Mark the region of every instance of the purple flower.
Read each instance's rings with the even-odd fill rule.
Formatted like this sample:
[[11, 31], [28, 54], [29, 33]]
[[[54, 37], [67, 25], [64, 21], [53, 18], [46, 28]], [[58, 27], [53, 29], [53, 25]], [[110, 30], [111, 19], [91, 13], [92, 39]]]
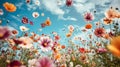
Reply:
[[39, 60], [38, 61], [36, 64], [36, 67], [55, 67], [52, 60], [47, 57], [44, 57]]
[[6, 39], [9, 38], [11, 34], [10, 30], [6, 27], [1, 27], [0, 25], [0, 40]]
[[93, 20], [94, 19], [94, 15], [93, 17], [92, 13], [85, 13], [84, 18], [87, 22], [89, 22]]
[[104, 48], [98, 48], [97, 51], [97, 53], [104, 53], [108, 51]]
[[7, 67], [21, 67], [22, 66], [21, 62], [17, 60], [13, 60], [13, 61], [9, 63]]
[[51, 40], [48, 36], [45, 36], [41, 37], [40, 41], [39, 41], [41, 49], [43, 50], [41, 51], [48, 51], [50, 49], [52, 49], [50, 48], [54, 45], [53, 44], [52, 38]]

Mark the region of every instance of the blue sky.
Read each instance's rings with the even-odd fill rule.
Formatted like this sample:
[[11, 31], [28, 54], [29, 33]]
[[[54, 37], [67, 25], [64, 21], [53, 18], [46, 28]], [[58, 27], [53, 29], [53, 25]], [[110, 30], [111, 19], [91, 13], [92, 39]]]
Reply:
[[[86, 23], [84, 20], [83, 15], [86, 12], [92, 12], [92, 14], [95, 10], [97, 12], [94, 14], [95, 18], [91, 23], [93, 24], [98, 21], [102, 21], [101, 20], [104, 16], [104, 12], [109, 8], [112, 6], [112, 7], [116, 7], [120, 9], [120, 0], [73, 0], [73, 2], [72, 6], [68, 7], [65, 4], [65, 0], [38, 0], [40, 3], [41, 4], [37, 5], [35, 3], [37, 0], [31, 0], [30, 4], [28, 4], [24, 1], [26, 0], [0, 0], [0, 9], [3, 9], [4, 13], [4, 15], [0, 16], [0, 20], [1, 18], [3, 22], [2, 25], [5, 26], [6, 26], [6, 20], [9, 20], [9, 22], [8, 26], [10, 26], [18, 30], [19, 30], [19, 26], [21, 26], [22, 25], [27, 27], [30, 28], [30, 31], [34, 31], [35, 33], [38, 29], [42, 29], [42, 31], [38, 33], [40, 34], [44, 33], [45, 34], [49, 34], [54, 31], [58, 33], [64, 38], [67, 31], [67, 26], [70, 25], [71, 25], [75, 26], [78, 31], [74, 32], [74, 35], [81, 34], [80, 29], [83, 28]], [[15, 4], [17, 6], [17, 10], [15, 12], [11, 13], [7, 12], [3, 7], [3, 3], [4, 3], [7, 2]], [[40, 24], [44, 22], [48, 17], [49, 17], [52, 23], [52, 25], [44, 28], [41, 28]], [[24, 16], [28, 18], [29, 18], [29, 20], [33, 21], [34, 25], [32, 26], [28, 24], [22, 24], [21, 20]], [[39, 12], [39, 14], [44, 13], [45, 15], [46, 16], [41, 16], [41, 15], [37, 18], [33, 18], [32, 13], [35, 12]], [[66, 31], [62, 31], [62, 29], [65, 29]], [[59, 4], [57, 3], [58, 1], [59, 3]]]

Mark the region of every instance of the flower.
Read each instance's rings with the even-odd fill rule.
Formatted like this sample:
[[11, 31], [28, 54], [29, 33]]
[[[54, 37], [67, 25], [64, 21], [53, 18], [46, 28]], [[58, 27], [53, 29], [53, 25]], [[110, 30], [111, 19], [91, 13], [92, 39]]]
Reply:
[[107, 25], [112, 23], [113, 20], [108, 18], [104, 18], [103, 20], [105, 25], [106, 24]]
[[88, 12], [84, 14], [84, 19], [88, 22], [92, 21], [94, 19], [94, 15], [93, 17], [92, 13], [88, 13]]
[[116, 36], [118, 37], [113, 37], [110, 42], [112, 43], [106, 47], [114, 54], [112, 55], [114, 55], [118, 57], [120, 57], [120, 36]]
[[17, 8], [16, 7], [15, 5], [11, 3], [5, 2], [3, 5], [5, 9], [9, 12], [15, 12]]
[[47, 18], [46, 22], [45, 20], [45, 25], [48, 26], [52, 25], [51, 24], [51, 22], [49, 18]]
[[11, 31], [6, 27], [4, 27], [0, 26], [0, 40], [6, 39], [10, 37], [11, 33]]
[[79, 48], [79, 52], [84, 53], [85, 51], [85, 49], [83, 48]]
[[85, 25], [86, 30], [87, 29], [91, 29], [92, 28], [92, 24], [89, 23]]
[[37, 59], [30, 59], [32, 60], [28, 60], [28, 67], [36, 67], [36, 65]]
[[41, 27], [43, 28], [47, 25], [45, 23], [41, 23]]
[[29, 23], [28, 22], [28, 18], [27, 17], [23, 17], [22, 19], [22, 23], [25, 24]]
[[68, 28], [70, 32], [73, 32], [74, 30], [74, 26], [70, 25], [69, 24]]
[[94, 32], [94, 34], [98, 37], [102, 37], [105, 33], [105, 29], [103, 28], [96, 28]]
[[32, 42], [33, 44], [33, 40], [31, 38], [27, 37], [20, 37], [19, 40], [22, 41], [22, 44], [19, 44], [20, 47], [25, 48], [31, 48], [33, 46]]
[[30, 30], [28, 28], [24, 26], [20, 26], [20, 30], [23, 32]]
[[52, 60], [47, 57], [43, 57], [37, 61], [36, 66], [37, 67], [55, 67], [55, 65], [54, 65]]
[[37, 12], [33, 12], [32, 15], [34, 18], [38, 18], [39, 17], [39, 13]]
[[68, 33], [67, 32], [66, 37], [71, 37], [72, 33]]
[[11, 34], [15, 36], [19, 33], [17, 32], [19, 31], [15, 30], [10, 31], [13, 33]]
[[42, 50], [42, 51], [46, 51], [50, 50], [53, 45], [53, 43], [52, 39], [49, 38], [51, 37], [46, 36], [42, 36], [40, 40], [39, 41], [40, 44], [39, 44]]
[[66, 4], [67, 6], [71, 6], [73, 2], [72, 0], [66, 0]]
[[17, 60], [13, 60], [13, 61], [9, 63], [7, 67], [21, 67], [22, 65], [22, 63], [21, 62]]
[[118, 13], [115, 9], [112, 8], [110, 9], [105, 12], [105, 16], [108, 18], [112, 19], [116, 18], [116, 17]]
[[108, 51], [104, 48], [98, 48], [97, 51], [99, 53], [104, 53]]
[[34, 22], [30, 21], [30, 25], [33, 25], [33, 23]]

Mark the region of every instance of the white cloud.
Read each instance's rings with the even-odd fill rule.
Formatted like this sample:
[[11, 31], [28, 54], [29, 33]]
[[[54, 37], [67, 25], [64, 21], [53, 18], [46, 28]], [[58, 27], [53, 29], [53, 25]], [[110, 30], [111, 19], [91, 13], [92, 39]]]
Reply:
[[112, 1], [111, 6], [115, 8], [119, 8], [120, 10], [120, 0], [113, 0], [113, 3]]
[[95, 4], [91, 3], [82, 4], [78, 3], [75, 3], [77, 4], [73, 4], [74, 7], [78, 13], [83, 13], [90, 10], [95, 8]]
[[51, 12], [52, 14], [59, 15], [64, 15], [65, 12], [57, 5], [57, 1], [55, 0], [44, 0], [42, 1], [46, 9], [47, 10]]
[[77, 21], [77, 19], [73, 17], [68, 16], [67, 18], [62, 17], [64, 16], [59, 16], [59, 19], [66, 20]]

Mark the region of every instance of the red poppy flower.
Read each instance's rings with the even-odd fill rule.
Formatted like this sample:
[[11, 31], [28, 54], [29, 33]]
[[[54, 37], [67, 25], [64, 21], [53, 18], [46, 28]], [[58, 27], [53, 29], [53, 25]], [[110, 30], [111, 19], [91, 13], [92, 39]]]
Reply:
[[67, 6], [71, 6], [73, 1], [71, 0], [66, 0], [66, 4]]
[[79, 48], [79, 52], [82, 53], [86, 52], [85, 51], [85, 49], [83, 48]]
[[22, 23], [25, 24], [29, 23], [28, 22], [28, 18], [27, 17], [23, 17], [22, 19]]
[[30, 21], [30, 25], [33, 25], [33, 23], [34, 22]]
[[57, 34], [54, 38], [56, 39], [54, 40], [59, 40], [60, 38], [59, 34], [58, 36]]

